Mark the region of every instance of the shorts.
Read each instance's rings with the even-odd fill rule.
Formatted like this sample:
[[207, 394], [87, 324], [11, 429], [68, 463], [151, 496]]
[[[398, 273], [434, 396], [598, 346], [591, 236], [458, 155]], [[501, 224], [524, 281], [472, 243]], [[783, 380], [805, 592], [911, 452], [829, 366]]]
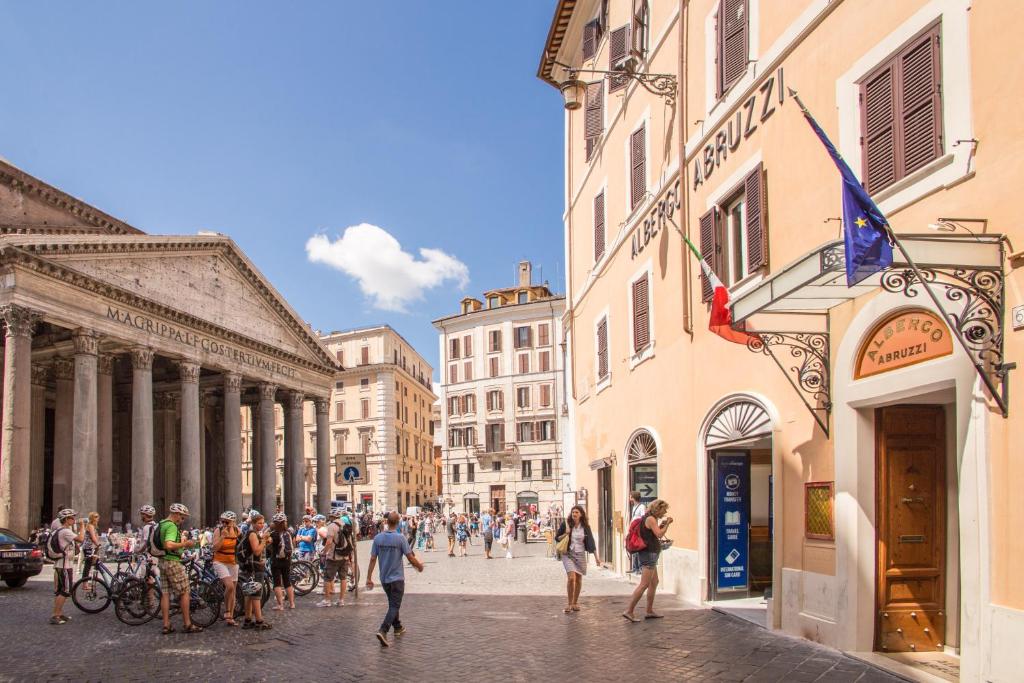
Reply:
[[484, 546], [487, 551], [490, 551], [492, 548], [494, 538], [493, 533], [489, 532], [485, 532], [483, 536], [484, 540]]
[[189, 581], [188, 574], [184, 566], [179, 562], [161, 560], [160, 563], [160, 585], [163, 593], [169, 595], [173, 593], [179, 597], [189, 591]]
[[326, 582], [331, 582], [336, 579], [346, 579], [348, 574], [348, 568], [350, 560], [346, 559], [330, 560], [325, 560], [325, 565], [322, 579]]
[[291, 574], [291, 562], [289, 558], [282, 560], [272, 560], [271, 569], [274, 587], [287, 589], [292, 587]]
[[638, 560], [637, 559], [638, 564], [641, 568], [645, 567], [656, 568], [660, 554], [660, 552], [653, 552], [644, 550], [636, 553]]
[[238, 574], [238, 565], [234, 563], [230, 564], [214, 561], [212, 565], [213, 570], [218, 579], [230, 579], [237, 582]]
[[54, 579], [54, 592], [55, 596], [71, 597], [71, 589], [74, 582], [74, 570], [70, 568], [64, 569], [55, 568], [53, 571]]

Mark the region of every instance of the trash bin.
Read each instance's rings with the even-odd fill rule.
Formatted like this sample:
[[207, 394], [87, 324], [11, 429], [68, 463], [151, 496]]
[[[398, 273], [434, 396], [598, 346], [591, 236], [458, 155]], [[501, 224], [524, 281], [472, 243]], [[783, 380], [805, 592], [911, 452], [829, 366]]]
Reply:
[[521, 543], [527, 543], [527, 530], [525, 525], [520, 525], [518, 532], [518, 541]]

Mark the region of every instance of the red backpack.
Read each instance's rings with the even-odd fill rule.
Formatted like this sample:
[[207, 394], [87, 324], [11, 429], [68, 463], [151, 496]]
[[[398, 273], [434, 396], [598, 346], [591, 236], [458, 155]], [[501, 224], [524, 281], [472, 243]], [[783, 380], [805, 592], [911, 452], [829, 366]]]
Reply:
[[641, 526], [645, 518], [641, 517], [630, 522], [625, 542], [625, 547], [628, 552], [634, 553], [646, 550], [647, 545], [640, 534]]

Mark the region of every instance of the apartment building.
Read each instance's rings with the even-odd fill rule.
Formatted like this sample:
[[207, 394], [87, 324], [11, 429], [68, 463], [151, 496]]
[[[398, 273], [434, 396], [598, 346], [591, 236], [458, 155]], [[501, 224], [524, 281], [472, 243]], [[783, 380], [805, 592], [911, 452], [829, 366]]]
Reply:
[[[1020, 56], [999, 41], [1023, 26], [1024, 18], [1008, 4], [947, 0], [793, 0], [694, 0], [674, 2], [560, 0], [542, 53], [538, 76], [566, 94], [566, 332], [580, 502], [588, 505], [604, 558], [625, 569], [622, 535], [629, 490], [666, 499], [671, 507], [673, 545], [661, 555], [662, 581], [686, 599], [729, 608], [739, 600], [764, 607], [763, 624], [866, 656], [890, 668], [928, 665], [890, 653], [925, 653], [966, 681], [1019, 679], [1011, 643], [1024, 641], [1024, 589], [1012, 570], [1024, 560], [1024, 545], [1014, 540], [1024, 512], [1013, 496], [1024, 481], [1012, 444], [1024, 425], [1020, 394], [1006, 391], [1022, 348], [1017, 319], [1021, 257], [1012, 201], [1021, 178], [1021, 124], [1004, 97], [1021, 86]], [[791, 91], [813, 114], [885, 216], [899, 241], [892, 266], [848, 288], [840, 175]], [[757, 334], [748, 345], [731, 343], [707, 329], [713, 288], [682, 239], [686, 235], [729, 291], [733, 323]], [[658, 75], [676, 87], [668, 95], [654, 86]]]
[[570, 484], [571, 449], [567, 447], [568, 415], [564, 389], [564, 347], [560, 344], [564, 297], [554, 295], [546, 284], [533, 285], [531, 263], [521, 262], [517, 286], [486, 291], [482, 300], [468, 296], [460, 302], [460, 313], [433, 321], [438, 331], [443, 380], [439, 388], [443, 493], [447, 507], [459, 512], [478, 513], [490, 507], [500, 512], [516, 510], [562, 511], [563, 485]]

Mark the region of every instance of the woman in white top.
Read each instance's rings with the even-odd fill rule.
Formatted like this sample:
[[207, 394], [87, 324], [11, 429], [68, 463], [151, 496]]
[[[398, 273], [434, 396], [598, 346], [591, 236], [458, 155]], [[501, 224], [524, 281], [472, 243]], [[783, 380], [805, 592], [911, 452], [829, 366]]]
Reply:
[[574, 505], [567, 520], [561, 524], [556, 535], [556, 540], [561, 541], [568, 532], [570, 538], [568, 552], [561, 556], [562, 562], [567, 575], [567, 607], [563, 610], [566, 614], [580, 611], [578, 601], [582, 585], [582, 578], [586, 575], [587, 567], [587, 553], [594, 553], [597, 564], [601, 564], [600, 558], [597, 552], [596, 544], [584, 510], [580, 505]]

